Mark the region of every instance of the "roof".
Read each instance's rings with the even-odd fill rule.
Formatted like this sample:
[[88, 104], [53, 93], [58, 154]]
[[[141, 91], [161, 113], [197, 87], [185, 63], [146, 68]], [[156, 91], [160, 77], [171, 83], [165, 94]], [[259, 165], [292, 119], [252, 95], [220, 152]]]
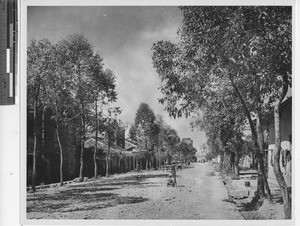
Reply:
[[[133, 156], [133, 154], [125, 149], [117, 145], [113, 144], [111, 144], [109, 151], [110, 155], [119, 154], [125, 156]], [[96, 142], [94, 138], [89, 138], [84, 144], [84, 148], [88, 148], [95, 147]], [[107, 153], [108, 149], [108, 145], [103, 143], [103, 142], [98, 141], [97, 144], [97, 149], [102, 149], [103, 151], [103, 153]]]
[[291, 96], [287, 98], [281, 103], [280, 108], [281, 111], [282, 109], [292, 105], [292, 96]]
[[136, 147], [138, 146], [133, 143], [127, 140], [125, 140], [125, 149], [127, 149], [138, 148]]

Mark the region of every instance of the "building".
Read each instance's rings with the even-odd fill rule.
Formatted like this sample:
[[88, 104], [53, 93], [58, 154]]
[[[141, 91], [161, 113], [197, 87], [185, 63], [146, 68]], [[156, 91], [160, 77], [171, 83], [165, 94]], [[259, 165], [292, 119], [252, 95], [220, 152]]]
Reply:
[[137, 145], [133, 141], [129, 139], [125, 139], [125, 149], [128, 151], [135, 151], [137, 149]]
[[206, 155], [201, 153], [198, 151], [196, 153], [197, 162], [203, 162], [201, 163], [206, 162]]
[[[284, 99], [286, 100], [282, 103], [280, 107], [281, 139], [281, 147], [280, 164], [282, 172], [288, 187], [292, 186], [292, 160], [291, 162], [292, 156], [292, 97]], [[269, 135], [268, 158], [268, 178], [276, 179], [274, 173], [273, 166], [273, 158], [274, 160], [273, 151], [275, 145], [275, 141], [274, 122], [269, 129]]]
[[[56, 127], [55, 123], [51, 118], [53, 114], [50, 108], [45, 108], [43, 113], [39, 114], [40, 116], [37, 121], [38, 130], [37, 139], [37, 183], [35, 184], [46, 183], [59, 182], [60, 174], [60, 150], [57, 139]], [[79, 172], [79, 166], [80, 148], [76, 143], [76, 136], [75, 127], [72, 125], [68, 125], [61, 129], [60, 138], [63, 151], [63, 168], [64, 180], [73, 179]], [[27, 111], [27, 184], [29, 185], [31, 182], [33, 163], [33, 155], [34, 133], [33, 112], [30, 110]]]
[[[137, 164], [143, 169], [153, 168], [157, 166], [153, 151], [145, 148], [142, 149], [129, 139], [125, 139], [125, 131], [120, 129], [117, 133], [116, 140], [108, 147], [107, 141], [105, 133], [98, 133], [97, 138], [97, 145], [96, 160], [98, 175], [104, 176], [106, 172], [106, 157], [108, 157], [109, 165], [109, 174], [120, 173], [127, 172], [136, 168]], [[51, 108], [44, 108], [44, 110], [39, 112], [37, 122], [38, 133], [37, 134], [37, 155], [36, 166], [37, 172], [36, 185], [42, 184], [55, 183], [60, 181], [60, 150], [57, 137], [56, 124], [52, 118], [53, 114]], [[63, 180], [71, 180], [79, 176], [81, 150], [80, 137], [76, 135], [78, 131], [75, 124], [70, 124], [60, 129], [60, 139], [63, 151]], [[94, 161], [95, 145], [96, 141], [94, 132], [87, 135], [84, 145], [83, 160], [83, 177], [94, 177]], [[32, 181], [33, 161], [34, 135], [34, 129], [33, 112], [28, 108], [27, 115], [27, 185], [30, 185]]]

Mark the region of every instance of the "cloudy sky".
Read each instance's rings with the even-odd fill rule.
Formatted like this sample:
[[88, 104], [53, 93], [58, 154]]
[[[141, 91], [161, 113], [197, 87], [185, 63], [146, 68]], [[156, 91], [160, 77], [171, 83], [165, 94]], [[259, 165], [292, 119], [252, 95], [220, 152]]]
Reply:
[[38, 6], [28, 7], [28, 40], [33, 39], [37, 40], [46, 38], [55, 43], [69, 35], [75, 33], [81, 33], [85, 35], [95, 48], [104, 58], [105, 67], [113, 70], [116, 76], [116, 87], [118, 94], [118, 100], [116, 104], [121, 107], [123, 111], [120, 117], [123, 122], [133, 122], [137, 108], [141, 102], [145, 102], [149, 104], [156, 114], [160, 114], [164, 116], [166, 122], [176, 129], [181, 138], [190, 137], [194, 140], [194, 146], [199, 150], [199, 145], [205, 142], [205, 135], [201, 132], [191, 131], [189, 119], [171, 119], [165, 111], [162, 105], [158, 103], [158, 99], [161, 95], [158, 89], [160, 85], [160, 81], [153, 67], [151, 58], [152, 54], [151, 48], [153, 43], [160, 40], [169, 40], [174, 42], [178, 41], [176, 32], [180, 26], [182, 19], [181, 14], [177, 7], [131, 6], [83, 7]]

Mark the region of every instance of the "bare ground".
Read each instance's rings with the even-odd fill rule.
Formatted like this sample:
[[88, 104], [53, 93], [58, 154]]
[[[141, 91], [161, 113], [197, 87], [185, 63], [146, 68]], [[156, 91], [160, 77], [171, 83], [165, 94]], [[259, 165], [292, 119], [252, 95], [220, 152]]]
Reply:
[[[246, 198], [238, 199], [231, 197], [230, 201], [234, 203], [244, 218], [248, 220], [284, 220], [284, 215], [283, 202], [282, 195], [276, 180], [269, 180], [269, 185], [271, 192], [274, 201], [270, 202], [266, 199], [262, 200], [254, 200], [254, 194], [257, 189], [257, 179], [246, 179], [232, 180], [230, 176], [223, 175], [223, 181], [230, 197], [230, 194], [240, 192], [242, 193], [246, 191], [250, 195]], [[250, 187], [246, 187], [245, 184], [246, 181], [250, 182]]]
[[156, 170], [137, 173], [132, 172], [80, 183], [73, 182], [60, 187], [56, 187], [40, 188], [34, 193], [27, 191], [27, 218], [32, 219], [136, 219], [213, 219], [240, 220], [244, 219], [241, 214], [237, 211], [234, 204], [228, 200], [228, 193], [222, 182], [221, 178], [212, 165], [207, 163], [195, 163], [189, 166], [185, 166], [182, 171], [177, 172], [177, 179], [178, 187], [166, 187], [168, 175], [166, 172]]

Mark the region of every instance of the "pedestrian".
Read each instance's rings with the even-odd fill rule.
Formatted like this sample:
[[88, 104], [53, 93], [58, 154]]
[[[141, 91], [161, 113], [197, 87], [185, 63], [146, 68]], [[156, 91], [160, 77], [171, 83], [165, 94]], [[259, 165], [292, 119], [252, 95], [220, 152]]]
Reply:
[[169, 186], [170, 185], [174, 186], [172, 187], [176, 186], [177, 188], [176, 173], [176, 169], [175, 165], [171, 165], [169, 172], [169, 177], [167, 185]]

